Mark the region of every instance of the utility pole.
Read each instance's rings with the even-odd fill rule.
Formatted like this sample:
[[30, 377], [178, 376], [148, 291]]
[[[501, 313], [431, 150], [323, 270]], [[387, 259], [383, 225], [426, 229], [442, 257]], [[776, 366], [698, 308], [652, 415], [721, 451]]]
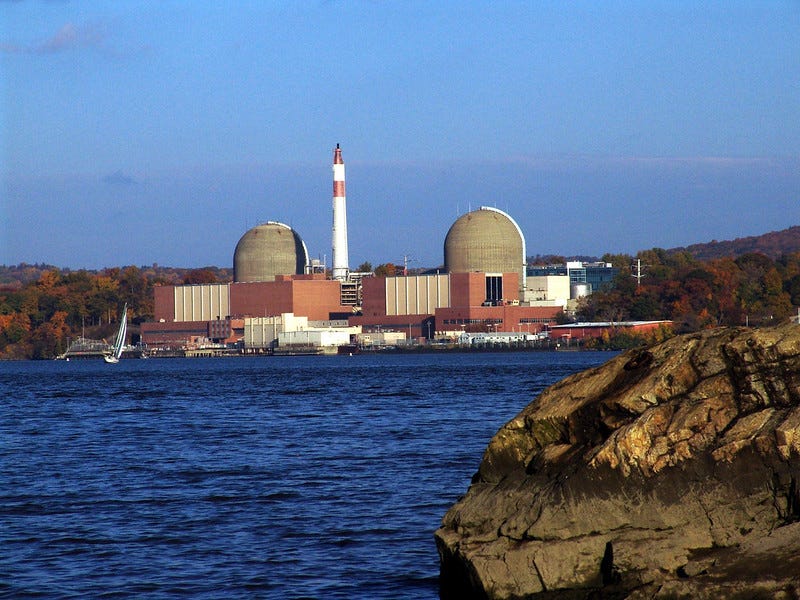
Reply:
[[632, 273], [632, 277], [634, 277], [637, 281], [637, 287], [639, 287], [641, 283], [641, 279], [646, 275], [643, 272], [643, 268], [646, 268], [647, 265], [641, 265], [641, 259], [636, 259], [635, 266], [635, 273]]
[[403, 271], [403, 275], [407, 277], [408, 271], [408, 263], [414, 260], [413, 259], [413, 258], [408, 255], [404, 255], [403, 260], [404, 267]]

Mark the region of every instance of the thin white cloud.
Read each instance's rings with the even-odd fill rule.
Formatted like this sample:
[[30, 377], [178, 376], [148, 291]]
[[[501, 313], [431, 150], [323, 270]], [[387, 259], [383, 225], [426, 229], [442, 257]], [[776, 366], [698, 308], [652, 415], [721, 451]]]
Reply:
[[737, 157], [715, 156], [686, 156], [664, 157], [640, 156], [623, 156], [619, 157], [612, 157], [608, 161], [623, 164], [638, 164], [671, 166], [676, 165], [699, 165], [725, 167], [745, 166], [749, 165], [766, 164], [773, 162], [773, 159], [766, 157]]
[[532, 168], [555, 169], [582, 167], [592, 168], [637, 166], [654, 167], [693, 167], [741, 168], [751, 166], [771, 166], [796, 163], [800, 158], [796, 156], [742, 156], [657, 156], [570, 154], [556, 155], [515, 155], [504, 158], [490, 157], [484, 158], [454, 159], [443, 159], [435, 160], [425, 159], [389, 160], [385, 161], [351, 160], [349, 164], [358, 166], [433, 167], [447, 168], [456, 165], [521, 165]]
[[35, 48], [36, 53], [55, 53], [88, 47], [103, 47], [106, 36], [105, 29], [97, 25], [87, 25], [77, 26], [72, 23], [66, 23], [50, 38]]
[[22, 44], [14, 42], [0, 42], [0, 52], [8, 54], [37, 54], [42, 55], [59, 53], [84, 48], [103, 48], [106, 40], [106, 32], [104, 27], [97, 25], [77, 25], [68, 21], [58, 29], [54, 34], [40, 42], [29, 44]]
[[697, 167], [740, 168], [752, 166], [777, 166], [797, 162], [800, 157], [785, 156], [781, 157], [755, 156], [748, 157], [726, 156], [674, 156], [596, 155], [576, 154], [576, 155], [529, 157], [514, 157], [504, 161], [490, 161], [522, 164], [532, 167], [548, 167], [581, 166], [597, 168], [604, 167], [633, 167], [637, 166], [654, 167]]

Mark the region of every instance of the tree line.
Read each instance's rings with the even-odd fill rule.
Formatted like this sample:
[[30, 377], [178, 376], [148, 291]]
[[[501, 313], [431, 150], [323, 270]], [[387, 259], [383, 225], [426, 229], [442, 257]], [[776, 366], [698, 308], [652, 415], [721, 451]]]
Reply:
[[635, 255], [606, 255], [601, 259], [620, 269], [612, 287], [592, 293], [579, 303], [576, 318], [583, 321], [670, 320], [676, 333], [690, 332], [717, 326], [765, 326], [778, 323], [796, 314], [800, 303], [800, 253], [785, 254], [775, 259], [760, 253], [747, 253], [736, 258], [730, 257], [701, 261], [688, 252], [672, 252], [661, 249], [651, 249]]
[[110, 339], [115, 333], [123, 306], [126, 302], [133, 333], [141, 322], [154, 319], [154, 286], [165, 284], [181, 284], [226, 282], [231, 280], [230, 270], [213, 267], [198, 269], [186, 269], [130, 266], [97, 271], [60, 269], [49, 265], [0, 266], [0, 359], [51, 358], [65, 351], [70, 341], [80, 336], [96, 339]]

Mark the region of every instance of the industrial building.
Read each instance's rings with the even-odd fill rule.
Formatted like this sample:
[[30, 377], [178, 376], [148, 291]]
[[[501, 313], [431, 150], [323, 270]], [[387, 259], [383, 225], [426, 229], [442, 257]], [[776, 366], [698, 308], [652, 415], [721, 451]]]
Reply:
[[313, 322], [302, 316], [287, 313], [276, 316], [244, 318], [243, 352], [248, 353], [319, 354], [330, 354], [337, 353], [339, 347], [352, 344], [361, 331], [359, 327], [350, 327], [346, 321]]
[[360, 325], [364, 331], [407, 331], [410, 338], [455, 337], [465, 331], [471, 332], [496, 330], [538, 332], [553, 323], [562, 309], [560, 305], [532, 306], [519, 302], [519, 272], [497, 273], [463, 272], [421, 276], [402, 277], [368, 278], [363, 280], [363, 305], [360, 313], [350, 318], [349, 323]]
[[526, 282], [525, 299], [530, 305], [537, 306], [559, 306], [565, 309], [570, 299], [574, 299], [573, 295], [573, 291], [570, 286], [569, 279], [566, 275], [538, 275], [536, 276], [528, 276]]
[[570, 287], [570, 297], [575, 298], [583, 296], [610, 286], [618, 273], [619, 269], [606, 262], [593, 262], [589, 263], [578, 261], [569, 261], [562, 265], [539, 265], [527, 267], [527, 276], [532, 277], [566, 277]]
[[286, 225], [272, 220], [248, 230], [238, 242], [233, 253], [234, 282], [223, 284], [159, 286], [155, 292], [155, 322], [142, 324], [143, 343], [154, 346], [206, 341], [210, 344], [236, 344], [245, 352], [293, 346], [326, 345], [358, 339], [374, 341], [449, 337], [453, 340], [466, 333], [490, 333], [537, 334], [551, 326], [571, 296], [570, 273], [532, 272], [525, 265], [526, 241], [515, 219], [499, 209], [484, 206], [459, 217], [448, 230], [444, 242], [444, 268], [432, 274], [391, 277], [380, 277], [351, 272], [348, 264], [345, 175], [341, 149], [337, 143], [333, 161], [333, 220], [332, 237], [333, 265], [330, 278], [309, 260], [307, 247], [298, 233]]

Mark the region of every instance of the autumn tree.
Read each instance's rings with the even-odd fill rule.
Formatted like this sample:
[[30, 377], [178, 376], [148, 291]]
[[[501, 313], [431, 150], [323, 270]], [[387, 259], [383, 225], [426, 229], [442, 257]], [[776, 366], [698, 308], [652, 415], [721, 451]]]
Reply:
[[385, 263], [379, 265], [375, 268], [374, 273], [376, 277], [392, 277], [396, 275], [397, 271], [397, 266], [392, 263]]
[[26, 351], [20, 351], [17, 346], [24, 343], [28, 337], [31, 329], [30, 319], [27, 315], [21, 312], [17, 312], [10, 314], [0, 314], [0, 357], [9, 358], [15, 358], [19, 355], [25, 355]]
[[752, 320], [758, 323], [767, 323], [782, 319], [792, 313], [791, 295], [784, 290], [783, 282], [774, 262], [763, 254], [751, 253], [742, 256], [736, 259], [736, 263], [742, 272], [738, 293], [742, 308]]
[[56, 311], [48, 321], [42, 324], [33, 332], [31, 340], [32, 350], [31, 357], [35, 359], [44, 359], [51, 358], [65, 351], [69, 328], [66, 323], [67, 312], [62, 311]]
[[204, 268], [200, 269], [195, 269], [188, 272], [183, 279], [183, 284], [189, 285], [200, 284], [211, 284], [217, 282], [217, 278], [214, 272], [208, 268]]

